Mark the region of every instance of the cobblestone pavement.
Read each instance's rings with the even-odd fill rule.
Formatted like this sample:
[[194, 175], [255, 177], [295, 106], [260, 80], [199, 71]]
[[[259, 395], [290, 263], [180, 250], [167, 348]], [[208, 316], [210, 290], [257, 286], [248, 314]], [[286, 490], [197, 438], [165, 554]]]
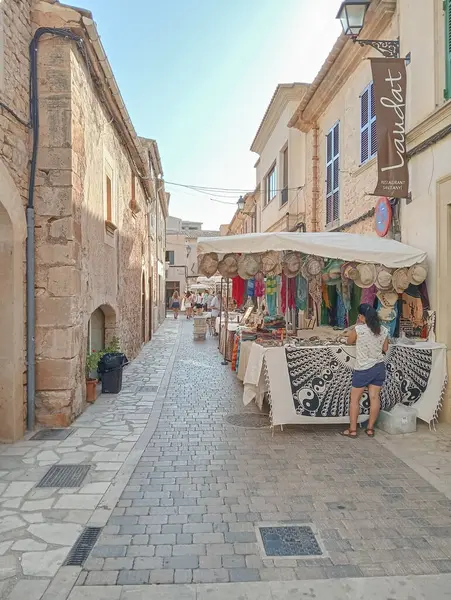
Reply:
[[[225, 416], [244, 411], [241, 386], [228, 367], [222, 365], [213, 337], [198, 343], [192, 341], [192, 322], [168, 320], [125, 372], [123, 391], [117, 396], [102, 396], [73, 424], [74, 433], [64, 441], [26, 441], [0, 447], [0, 598], [12, 600], [142, 600], [150, 597], [154, 600], [235, 599], [286, 600], [299, 597], [346, 599], [396, 598], [402, 600], [451, 598], [451, 486], [449, 462], [451, 427], [440, 426], [437, 433], [422, 428], [418, 434], [391, 438], [379, 432], [377, 440], [340, 438], [336, 428], [288, 428], [272, 437], [270, 429], [246, 429], [228, 425]], [[310, 523], [317, 530], [325, 553], [320, 559], [269, 559], [262, 556], [255, 529], [261, 523], [274, 524], [280, 522]], [[53, 464], [85, 464], [92, 467], [80, 488], [41, 489], [34, 486]], [[83, 568], [61, 566], [85, 524], [103, 527], [102, 535]]]
[[[39, 600], [42, 596], [86, 524], [104, 526], [147, 443], [152, 427], [152, 418], [158, 418], [159, 410], [157, 392], [171, 357], [177, 333], [176, 327], [170, 321], [125, 372], [123, 390], [119, 396], [101, 396], [73, 425], [74, 432], [64, 441], [22, 441], [12, 445], [0, 446], [0, 597], [15, 600]], [[88, 464], [91, 468], [82, 486], [78, 488], [35, 488], [37, 484], [53, 464]]]
[[[201, 343], [192, 341], [192, 323], [181, 321], [182, 331], [172, 373], [158, 426], [109, 520], [78, 581], [79, 585], [112, 585], [213, 583], [434, 574], [451, 572], [451, 501], [382, 445], [362, 435], [356, 440], [343, 439], [333, 427], [306, 427], [288, 428], [272, 437], [269, 429], [244, 429], [230, 426], [225, 420], [226, 415], [242, 410], [241, 387], [229, 367], [221, 366], [214, 339]], [[260, 523], [311, 523], [317, 530], [326, 552], [324, 556], [308, 559], [264, 558], [257, 542], [256, 528]]]

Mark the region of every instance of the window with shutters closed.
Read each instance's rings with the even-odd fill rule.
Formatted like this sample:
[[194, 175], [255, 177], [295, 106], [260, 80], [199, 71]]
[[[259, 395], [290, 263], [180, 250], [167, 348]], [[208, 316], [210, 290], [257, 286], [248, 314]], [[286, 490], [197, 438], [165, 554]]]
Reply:
[[339, 133], [339, 122], [337, 122], [328, 133], [326, 139], [326, 226], [331, 224], [339, 220], [340, 197], [339, 196], [339, 152], [340, 148]]
[[451, 99], [451, 0], [444, 0], [445, 20], [445, 51], [446, 73], [446, 78], [445, 99]]
[[360, 96], [361, 114], [360, 147], [360, 163], [363, 164], [376, 155], [377, 151], [376, 117], [375, 110], [374, 86], [371, 82]]

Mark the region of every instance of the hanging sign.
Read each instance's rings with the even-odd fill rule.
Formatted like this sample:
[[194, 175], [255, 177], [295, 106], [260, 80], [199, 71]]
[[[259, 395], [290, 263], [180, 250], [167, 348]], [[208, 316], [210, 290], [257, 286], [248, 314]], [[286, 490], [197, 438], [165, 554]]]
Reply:
[[392, 209], [389, 200], [385, 197], [381, 197], [378, 201], [375, 208], [375, 226], [376, 232], [379, 237], [385, 237], [389, 230], [391, 224], [392, 216]]
[[409, 177], [406, 150], [406, 73], [405, 60], [401, 58], [371, 58], [371, 64], [373, 77], [376, 120], [376, 129], [378, 145], [378, 182], [374, 194], [396, 198], [407, 198], [409, 190]]

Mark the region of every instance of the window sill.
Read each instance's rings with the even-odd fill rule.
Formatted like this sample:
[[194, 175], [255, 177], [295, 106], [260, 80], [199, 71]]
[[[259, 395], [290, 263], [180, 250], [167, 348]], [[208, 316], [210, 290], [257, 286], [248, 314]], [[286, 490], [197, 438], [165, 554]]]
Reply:
[[114, 236], [115, 231], [117, 230], [117, 226], [112, 222], [108, 220], [105, 220], [105, 229], [108, 235]]
[[371, 158], [366, 161], [366, 162], [361, 164], [356, 170], [352, 172], [352, 177], [357, 177], [374, 166], [377, 162], [377, 154]]
[[327, 232], [332, 231], [336, 228], [340, 226], [340, 220], [338, 219], [336, 220], [326, 224], [325, 227], [325, 231]]

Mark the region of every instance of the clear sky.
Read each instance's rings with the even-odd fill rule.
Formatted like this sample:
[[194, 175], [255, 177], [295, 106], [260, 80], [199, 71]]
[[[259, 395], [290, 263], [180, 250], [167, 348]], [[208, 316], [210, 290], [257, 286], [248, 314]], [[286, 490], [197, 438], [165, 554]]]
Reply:
[[[131, 0], [78, 0], [77, 4], [92, 11], [112, 68], [138, 135], [157, 139], [166, 181], [191, 185], [250, 190], [255, 187], [254, 164], [257, 158], [249, 148], [272, 95], [278, 83], [311, 82], [321, 66], [340, 31], [340, 24], [334, 19], [341, 0]], [[217, 229], [221, 223], [228, 223], [237, 207], [211, 201], [208, 195], [167, 184], [171, 194], [170, 214], [180, 218], [202, 221], [205, 229]], [[221, 199], [236, 203], [239, 193]]]

